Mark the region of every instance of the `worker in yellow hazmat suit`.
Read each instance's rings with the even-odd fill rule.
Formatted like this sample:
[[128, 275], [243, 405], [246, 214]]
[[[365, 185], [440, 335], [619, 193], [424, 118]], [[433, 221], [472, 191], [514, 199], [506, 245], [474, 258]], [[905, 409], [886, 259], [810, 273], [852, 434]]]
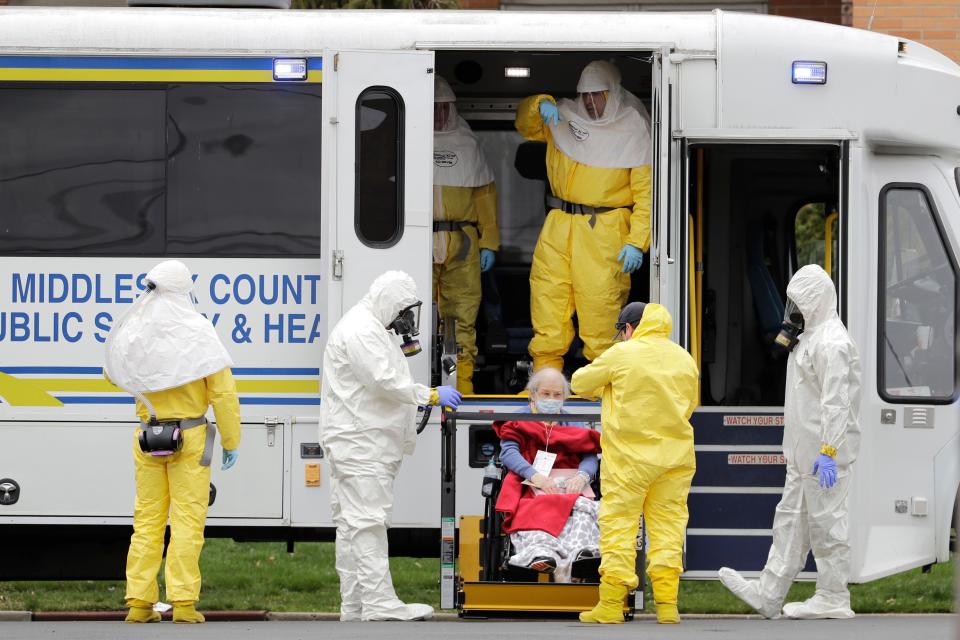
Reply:
[[516, 128], [526, 139], [547, 142], [546, 166], [551, 192], [546, 199], [549, 211], [534, 253], [531, 274], [531, 315], [534, 332], [529, 348], [535, 370], [547, 366], [563, 369], [563, 357], [574, 337], [572, 317], [576, 311], [586, 359], [593, 360], [611, 345], [609, 329], [630, 292], [630, 273], [640, 268], [650, 242], [651, 160], [649, 115], [640, 100], [621, 87], [619, 71], [611, 63], [596, 60], [585, 67], [577, 87], [578, 99], [558, 101], [548, 95], [537, 95], [524, 99], [517, 109]]
[[497, 224], [497, 196], [493, 173], [487, 163], [478, 140], [465, 120], [457, 114], [454, 94], [449, 84], [438, 75], [435, 80], [434, 155], [434, 232], [433, 243], [435, 299], [441, 316], [453, 316], [456, 320], [456, 337], [459, 350], [457, 362], [457, 389], [464, 394], [473, 394], [472, 379], [477, 352], [475, 323], [481, 299], [480, 273], [492, 268], [499, 245], [499, 232]]
[[210, 466], [215, 430], [204, 416], [212, 405], [224, 448], [222, 469], [228, 469], [237, 461], [240, 436], [240, 412], [236, 385], [230, 369], [232, 362], [209, 321], [194, 309], [189, 293], [193, 283], [189, 270], [180, 261], [165, 261], [146, 274], [147, 289], [108, 334], [105, 373], [110, 380], [137, 397], [136, 412], [142, 423], [133, 440], [136, 492], [133, 533], [127, 559], [126, 576], [127, 622], [157, 622], [161, 615], [152, 609], [159, 598], [157, 578], [164, 550], [164, 534], [169, 515], [171, 531], [165, 570], [167, 598], [173, 603], [173, 622], [196, 623], [205, 621], [195, 607], [200, 595], [201, 580], [199, 563], [209, 499]]
[[602, 496], [599, 515], [601, 566], [600, 600], [595, 608], [580, 615], [581, 622], [622, 623], [622, 604], [628, 591], [637, 587], [635, 544], [640, 516], [644, 515], [649, 540], [647, 572], [652, 584], [658, 623], [679, 623], [677, 603], [685, 529], [688, 519], [687, 498], [695, 469], [693, 430], [689, 419], [698, 403], [698, 369], [690, 354], [669, 339], [672, 322], [668, 311], [662, 305], [633, 302], [623, 308], [616, 326], [625, 339], [573, 374], [572, 389], [577, 394], [602, 397], [601, 475]]

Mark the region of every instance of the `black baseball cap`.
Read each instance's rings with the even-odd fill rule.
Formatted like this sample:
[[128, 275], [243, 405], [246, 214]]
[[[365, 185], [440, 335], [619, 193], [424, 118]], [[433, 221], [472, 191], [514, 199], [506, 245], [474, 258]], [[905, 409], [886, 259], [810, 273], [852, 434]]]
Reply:
[[638, 302], [631, 302], [624, 306], [618, 317], [617, 323], [628, 323], [635, 327], [642, 318], [647, 303], [636, 301]]
[[628, 324], [636, 328], [642, 318], [647, 303], [639, 302], [628, 303], [621, 311], [615, 326], [617, 332], [614, 338], [614, 342], [620, 340]]

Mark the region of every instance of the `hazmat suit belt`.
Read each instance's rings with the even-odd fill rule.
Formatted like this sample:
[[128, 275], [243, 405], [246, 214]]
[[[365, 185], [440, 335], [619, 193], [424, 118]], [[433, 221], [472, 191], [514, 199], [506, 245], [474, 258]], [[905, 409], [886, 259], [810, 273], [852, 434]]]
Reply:
[[[157, 420], [161, 424], [177, 422], [181, 430], [185, 430], [197, 427], [205, 424], [209, 425], [206, 435], [206, 439], [204, 448], [200, 462], [200, 466], [209, 466], [212, 459], [216, 430], [214, 423], [210, 422], [204, 417], [199, 417], [176, 421], [170, 420]], [[145, 430], [150, 427], [149, 423], [141, 421], [140, 423], [141, 429]]]
[[[200, 418], [195, 418], [179, 420], [162, 420], [158, 419], [158, 423], [162, 424], [171, 423], [176, 423], [183, 430], [184, 430], [199, 426], [207, 423], [206, 417], [198, 417]], [[148, 423], [141, 420], [141, 428], [147, 428]]]
[[462, 231], [464, 227], [477, 227], [476, 222], [464, 221], [433, 221], [433, 231], [436, 232], [445, 231], [449, 232], [456, 231]]
[[548, 194], [545, 199], [546, 204], [549, 210], [557, 209], [569, 214], [592, 215], [605, 213], [624, 208], [631, 208], [633, 204], [628, 204], [618, 207], [596, 207], [570, 202]]

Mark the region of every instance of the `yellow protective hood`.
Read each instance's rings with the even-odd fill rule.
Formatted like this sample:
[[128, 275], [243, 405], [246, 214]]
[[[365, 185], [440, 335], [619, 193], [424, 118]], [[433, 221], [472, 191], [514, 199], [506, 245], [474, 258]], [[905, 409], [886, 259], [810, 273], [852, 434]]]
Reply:
[[646, 336], [660, 336], [665, 337], [669, 336], [672, 330], [672, 318], [668, 310], [662, 305], [655, 303], [649, 303], [646, 306], [639, 324], [632, 335], [631, 340], [640, 339]]

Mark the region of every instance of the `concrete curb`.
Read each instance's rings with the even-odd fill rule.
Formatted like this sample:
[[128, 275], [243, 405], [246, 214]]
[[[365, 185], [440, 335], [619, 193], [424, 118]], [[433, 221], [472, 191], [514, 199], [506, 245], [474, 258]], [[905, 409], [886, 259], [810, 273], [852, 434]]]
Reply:
[[[288, 622], [339, 622], [339, 612], [279, 612], [257, 611], [201, 611], [209, 622], [256, 622], [265, 621]], [[0, 622], [19, 622], [122, 621], [127, 613], [123, 611], [66, 611], [54, 612], [0, 611]], [[524, 617], [520, 618], [506, 616], [467, 618], [462, 619], [454, 612], [439, 612], [434, 614], [430, 621], [445, 622], [460, 621], [466, 623], [475, 622], [510, 622], [548, 620], [556, 620], [558, 617]], [[725, 614], [681, 614], [682, 620], [762, 620], [759, 615]], [[956, 617], [954, 613], [876, 613], [874, 614], [858, 614], [857, 617], [875, 618], [892, 617]], [[634, 616], [634, 621], [652, 621], [656, 619], [655, 614], [639, 613]], [[163, 613], [163, 619], [167, 621], [171, 620], [171, 612]]]
[[0, 611], [0, 622], [23, 622], [30, 621], [32, 616], [31, 612], [27, 611]]
[[[270, 621], [280, 621], [289, 622], [296, 621], [300, 622], [305, 621], [339, 621], [340, 613], [324, 612], [268, 612], [266, 619]], [[459, 620], [458, 614], [454, 613], [439, 612], [441, 613], [435, 613], [429, 621], [442, 621], [446, 622]]]
[[[28, 617], [23, 620], [31, 620], [36, 622], [101, 621], [124, 621], [126, 614], [126, 609], [119, 611], [56, 611], [27, 613]], [[267, 611], [201, 611], [208, 622], [220, 622], [224, 621], [239, 622], [267, 621]], [[166, 612], [161, 615], [163, 620], [168, 621], [172, 620], [172, 612]]]

